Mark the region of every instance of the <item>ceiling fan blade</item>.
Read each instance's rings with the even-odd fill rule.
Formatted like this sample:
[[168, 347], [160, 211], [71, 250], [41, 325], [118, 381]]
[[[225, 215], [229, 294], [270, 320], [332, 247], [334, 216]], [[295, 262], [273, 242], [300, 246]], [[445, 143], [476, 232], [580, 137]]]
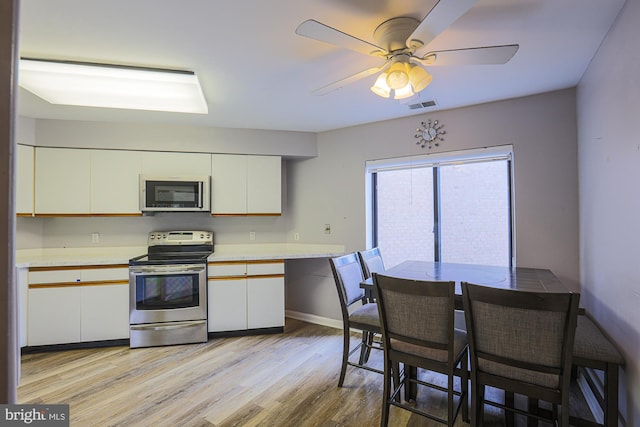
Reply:
[[423, 56], [420, 62], [426, 65], [440, 66], [457, 65], [498, 65], [507, 63], [515, 54], [519, 48], [518, 43], [513, 45], [493, 46], [450, 50], [429, 52]]
[[315, 95], [322, 96], [334, 91], [340, 89], [345, 86], [361, 79], [377, 73], [382, 71], [388, 66], [389, 62], [387, 62], [380, 67], [375, 67], [367, 69], [355, 74], [327, 85], [321, 88], [317, 89], [312, 92]]
[[416, 40], [422, 43], [417, 47], [426, 45], [436, 38], [442, 32], [460, 17], [468, 11], [478, 0], [439, 0], [437, 4], [431, 10], [420, 23], [407, 40], [407, 46], [411, 47], [417, 45], [411, 41]]
[[383, 49], [375, 45], [355, 37], [311, 19], [303, 22], [296, 28], [296, 34], [334, 45], [340, 47], [350, 49], [365, 54], [370, 55], [377, 51], [383, 51]]

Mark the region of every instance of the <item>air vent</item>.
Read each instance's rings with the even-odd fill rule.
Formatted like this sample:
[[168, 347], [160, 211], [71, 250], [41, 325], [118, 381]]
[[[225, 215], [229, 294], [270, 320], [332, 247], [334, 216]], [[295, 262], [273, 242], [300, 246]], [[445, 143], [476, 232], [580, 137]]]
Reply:
[[436, 105], [436, 102], [433, 100], [429, 101], [427, 101], [418, 103], [410, 104], [408, 105], [409, 109], [413, 110], [418, 109], [432, 107]]

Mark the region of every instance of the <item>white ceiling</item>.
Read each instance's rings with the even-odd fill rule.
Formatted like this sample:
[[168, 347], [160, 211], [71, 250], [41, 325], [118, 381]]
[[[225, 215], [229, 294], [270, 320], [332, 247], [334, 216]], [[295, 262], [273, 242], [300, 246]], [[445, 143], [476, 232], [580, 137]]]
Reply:
[[437, 107], [410, 111], [406, 103], [378, 97], [369, 90], [375, 79], [373, 75], [325, 96], [312, 95], [313, 90], [367, 68], [381, 65], [383, 60], [296, 35], [294, 30], [302, 21], [312, 18], [374, 44], [373, 31], [381, 22], [396, 16], [409, 16], [421, 20], [437, 0], [96, 0], [21, 0], [20, 55], [24, 57], [108, 63], [163, 68], [193, 70], [200, 78], [209, 107], [208, 115], [183, 114], [51, 105], [23, 89], [19, 93], [19, 114], [29, 117], [80, 120], [175, 123], [219, 127], [305, 131], [316, 132], [567, 88], [576, 85], [621, 8], [625, 0], [480, 0], [429, 45], [428, 51], [517, 43], [521, 48], [507, 65], [429, 67], [434, 81], [413, 102], [436, 100]]

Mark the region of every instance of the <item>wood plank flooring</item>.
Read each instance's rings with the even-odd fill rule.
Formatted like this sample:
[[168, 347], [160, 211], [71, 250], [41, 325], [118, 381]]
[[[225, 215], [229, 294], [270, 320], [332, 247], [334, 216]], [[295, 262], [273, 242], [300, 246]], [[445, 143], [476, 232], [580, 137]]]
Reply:
[[[345, 426], [378, 426], [382, 392], [382, 376], [376, 373], [349, 367], [343, 388], [337, 388], [341, 356], [341, 331], [288, 318], [284, 334], [211, 339], [208, 343], [177, 346], [135, 349], [116, 347], [27, 354], [22, 356], [22, 369], [18, 395], [19, 403], [70, 404], [70, 426], [317, 426], [322, 427]], [[390, 426], [429, 426], [438, 424], [397, 408], [391, 408]], [[439, 405], [445, 415], [445, 401], [436, 394], [430, 395], [421, 387], [417, 405]], [[487, 415], [485, 421], [487, 426], [504, 426], [501, 412], [495, 410]], [[382, 366], [381, 352], [375, 351], [371, 359], [374, 365]], [[455, 426], [467, 426], [459, 417]]]

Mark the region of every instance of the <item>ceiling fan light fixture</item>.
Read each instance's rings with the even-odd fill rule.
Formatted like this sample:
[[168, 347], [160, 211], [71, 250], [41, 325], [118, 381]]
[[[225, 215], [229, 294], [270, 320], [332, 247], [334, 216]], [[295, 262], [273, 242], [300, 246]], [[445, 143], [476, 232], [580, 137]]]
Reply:
[[426, 70], [420, 66], [413, 63], [409, 65], [409, 79], [414, 92], [417, 93], [423, 90], [430, 84], [432, 80], [432, 76]]
[[407, 63], [399, 61], [396, 61], [390, 66], [386, 80], [387, 85], [391, 88], [395, 90], [401, 89], [406, 86], [409, 82], [409, 76], [407, 72]]
[[386, 98], [390, 97], [391, 88], [387, 85], [386, 81], [387, 77], [387, 72], [380, 74], [377, 79], [373, 86], [370, 88], [372, 92], [379, 96]]
[[415, 93], [412, 88], [411, 85], [412, 84], [408, 84], [403, 87], [394, 91], [394, 99], [398, 100], [408, 98], [414, 95], [415, 95]]

